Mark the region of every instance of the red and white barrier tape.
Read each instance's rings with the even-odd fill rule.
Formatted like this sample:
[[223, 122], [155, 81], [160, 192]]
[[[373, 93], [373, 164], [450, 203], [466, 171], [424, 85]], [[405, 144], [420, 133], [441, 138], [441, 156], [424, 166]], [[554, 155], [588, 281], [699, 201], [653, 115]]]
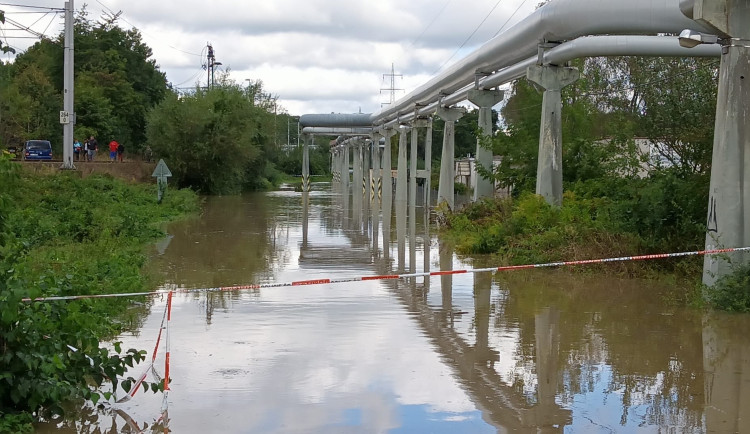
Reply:
[[506, 271], [522, 269], [543, 268], [616, 262], [659, 259], [690, 256], [709, 255], [745, 251], [750, 251], [750, 247], [731, 248], [695, 251], [619, 257], [571, 261], [566, 261], [521, 265], [437, 271], [401, 274], [365, 276], [342, 278], [323, 278], [289, 282], [271, 283], [204, 288], [163, 290], [154, 291], [113, 294], [39, 297], [32, 299], [27, 298], [23, 301], [47, 301], [104, 298], [145, 296], [158, 295], [177, 293], [219, 292], [226, 291], [247, 290], [308, 285], [329, 284], [376, 280], [404, 279], [408, 278], [500, 271]]
[[125, 402], [134, 397], [144, 381], [150, 369], [159, 382], [160, 379], [155, 370], [155, 363], [162, 334], [167, 316], [167, 308], [165, 307], [159, 330], [151, 359], [148, 365], [144, 369], [135, 384], [127, 394], [115, 402], [120, 403]]

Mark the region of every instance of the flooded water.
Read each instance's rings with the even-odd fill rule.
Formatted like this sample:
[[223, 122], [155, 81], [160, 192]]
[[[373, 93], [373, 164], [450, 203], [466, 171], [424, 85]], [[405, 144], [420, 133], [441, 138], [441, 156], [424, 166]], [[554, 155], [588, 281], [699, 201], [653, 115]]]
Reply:
[[[497, 274], [483, 273], [270, 288], [228, 292], [176, 294], [169, 328], [171, 383], [168, 398], [168, 431], [178, 433], [478, 433], [512, 432], [657, 433], [750, 432], [750, 315], [705, 314], [700, 311], [671, 307], [664, 300], [665, 289], [648, 282], [559, 270], [529, 270]], [[201, 218], [169, 226], [169, 237], [158, 244], [152, 266], [163, 282], [162, 288], [208, 288], [259, 283], [274, 283], [495, 266], [482, 259], [459, 258], [425, 226], [421, 206], [412, 225], [400, 206], [393, 219], [376, 217], [392, 211], [370, 208], [368, 199], [346, 197], [327, 184], [314, 184], [309, 197], [289, 191], [207, 199]], [[39, 432], [167, 432], [160, 418], [162, 394], [140, 393], [126, 403], [83, 411], [77, 419], [39, 427]], [[166, 304], [164, 299], [155, 299], [142, 328], [121, 338], [125, 345], [153, 350]], [[163, 374], [162, 349], [156, 365]]]

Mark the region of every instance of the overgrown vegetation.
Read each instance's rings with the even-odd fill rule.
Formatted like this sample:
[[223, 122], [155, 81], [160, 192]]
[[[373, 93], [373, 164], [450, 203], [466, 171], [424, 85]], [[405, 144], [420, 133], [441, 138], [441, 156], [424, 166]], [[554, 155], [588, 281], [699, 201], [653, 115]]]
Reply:
[[197, 210], [197, 196], [189, 191], [170, 190], [161, 205], [157, 205], [154, 186], [130, 185], [106, 176], [92, 176], [82, 180], [73, 172], [44, 177], [21, 175], [19, 166], [0, 156], [0, 310], [0, 431], [24, 431], [33, 416], [62, 414], [61, 402], [78, 396], [96, 401], [112, 397], [98, 389], [105, 383], [128, 385], [133, 379], [120, 379], [126, 369], [144, 358], [144, 352], [133, 349], [122, 351], [117, 343], [113, 353], [100, 343], [118, 334], [126, 327], [136, 325], [139, 318], [127, 315], [131, 306], [126, 299], [29, 302], [22, 300], [36, 297], [129, 292], [146, 290], [146, 283], [140, 271], [146, 259], [143, 247], [164, 234], [159, 224]]
[[[575, 64], [584, 73], [580, 80], [563, 90], [563, 179], [565, 193], [561, 209], [553, 208], [534, 195], [540, 123], [541, 93], [523, 78], [514, 83], [508, 100], [501, 110], [504, 129], [484, 144], [503, 160], [493, 172], [484, 172], [501, 186], [512, 189], [512, 198], [473, 204], [458, 213], [445, 215], [444, 220], [463, 253], [494, 253], [514, 264], [701, 249], [704, 242], [717, 81], [718, 62], [712, 59], [681, 59], [619, 57], [586, 59]], [[746, 270], [724, 280], [720, 286], [732, 288], [706, 297], [716, 307], [734, 310], [747, 309], [750, 292]], [[697, 278], [703, 261], [696, 259], [666, 261], [647, 265]]]

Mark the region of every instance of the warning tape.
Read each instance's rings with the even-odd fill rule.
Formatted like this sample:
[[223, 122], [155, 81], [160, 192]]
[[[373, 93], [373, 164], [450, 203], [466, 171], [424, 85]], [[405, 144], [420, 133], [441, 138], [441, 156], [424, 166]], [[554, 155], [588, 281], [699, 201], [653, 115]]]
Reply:
[[571, 261], [566, 261], [482, 268], [464, 269], [384, 275], [364, 276], [344, 278], [324, 278], [287, 282], [229, 286], [206, 288], [190, 288], [111, 294], [38, 297], [33, 299], [27, 298], [22, 300], [27, 302], [36, 301], [42, 302], [51, 301], [143, 296], [162, 295], [167, 294], [171, 298], [172, 293], [201, 293], [259, 289], [310, 285], [342, 283], [363, 281], [404, 279], [418, 277], [438, 276], [459, 274], [517, 270], [521, 269], [544, 268], [604, 263], [659, 259], [692, 256], [709, 255], [745, 251], [750, 251], [750, 247], [731, 248], [656, 254]]
[[116, 401], [118, 403], [122, 403], [128, 401], [135, 396], [140, 387], [145, 380], [149, 371], [152, 371], [158, 382], [161, 379], [155, 369], [155, 363], [159, 347], [161, 340], [162, 334], [167, 316], [167, 308], [165, 308], [153, 352], [149, 365], [145, 367], [135, 384], [125, 396]]

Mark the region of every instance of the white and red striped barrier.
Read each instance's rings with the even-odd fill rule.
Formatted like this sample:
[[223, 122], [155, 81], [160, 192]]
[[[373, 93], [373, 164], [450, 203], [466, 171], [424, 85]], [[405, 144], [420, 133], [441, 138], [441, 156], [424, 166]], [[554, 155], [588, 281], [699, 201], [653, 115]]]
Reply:
[[329, 284], [377, 280], [388, 280], [461, 274], [539, 268], [546, 268], [568, 266], [644, 260], [649, 260], [690, 256], [713, 255], [733, 252], [750, 251], [750, 247], [731, 248], [695, 251], [606, 258], [572, 261], [566, 261], [532, 264], [466, 269], [422, 272], [414, 273], [350, 277], [344, 278], [324, 278], [287, 282], [229, 286], [206, 288], [190, 288], [113, 294], [38, 297], [33, 299], [27, 298], [23, 301], [49, 301], [144, 296], [159, 295], [177, 293], [192, 293], [248, 290], [309, 285]]

